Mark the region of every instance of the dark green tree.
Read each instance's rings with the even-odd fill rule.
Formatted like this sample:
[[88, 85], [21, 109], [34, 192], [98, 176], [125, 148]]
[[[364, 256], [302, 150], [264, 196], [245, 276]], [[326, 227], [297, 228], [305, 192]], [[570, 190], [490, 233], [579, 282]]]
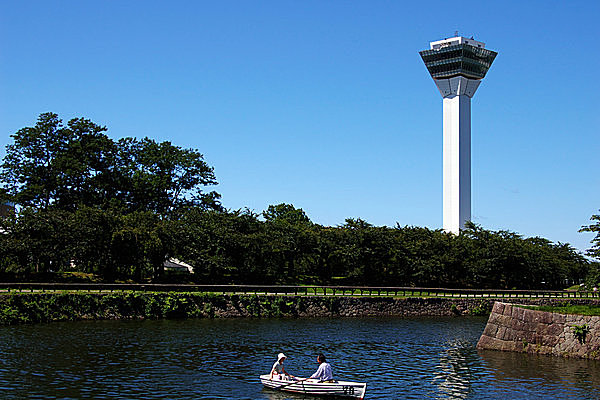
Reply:
[[138, 211], [151, 211], [161, 215], [165, 215], [174, 210], [184, 206], [188, 207], [193, 206], [204, 208], [221, 209], [218, 200], [220, 196], [215, 192], [204, 193], [203, 187], [217, 184], [213, 169], [203, 160], [203, 155], [196, 150], [183, 148], [173, 145], [169, 142], [158, 143], [148, 138], [140, 140], [132, 138], [126, 138], [118, 141], [119, 157], [118, 161], [121, 183], [121, 194], [128, 209]]
[[125, 138], [115, 141], [106, 135], [106, 128], [83, 118], [72, 119], [65, 126], [55, 113], [40, 114], [36, 126], [24, 128], [12, 135], [13, 142], [8, 145], [0, 170], [0, 193], [3, 200], [10, 200], [16, 204], [17, 212], [1, 245], [7, 265], [18, 260], [27, 271], [58, 271], [74, 267], [102, 275], [109, 279], [128, 276], [138, 279], [161, 276], [164, 259], [177, 251], [172, 236], [179, 209], [190, 208], [221, 210], [218, 192], [204, 192], [204, 188], [217, 183], [212, 169], [197, 150], [180, 148], [168, 142], [158, 143], [150, 139]]
[[279, 283], [296, 283], [310, 272], [315, 244], [314, 225], [306, 215], [302, 209], [297, 209], [292, 205], [283, 203], [276, 205], [270, 205], [262, 214], [265, 220], [264, 232], [265, 238], [261, 241], [264, 243], [262, 259], [266, 270], [272, 274]]
[[597, 235], [591, 240], [592, 246], [587, 252], [588, 255], [597, 259], [600, 259], [600, 214], [595, 214], [590, 217], [591, 221], [595, 221], [594, 223], [583, 227], [578, 232], [593, 232]]
[[73, 161], [76, 156], [73, 146], [73, 142], [79, 140], [78, 136], [87, 134], [94, 135], [101, 135], [105, 128], [75, 120], [71, 121], [75, 130], [69, 126], [65, 127], [56, 114], [50, 113], [40, 114], [36, 126], [23, 128], [11, 136], [13, 140], [12, 144], [7, 145], [0, 175], [3, 187], [8, 195], [14, 202], [23, 207], [32, 207], [38, 209], [46, 209], [62, 199], [65, 192], [74, 192], [82, 189], [81, 181], [85, 179], [84, 167]]

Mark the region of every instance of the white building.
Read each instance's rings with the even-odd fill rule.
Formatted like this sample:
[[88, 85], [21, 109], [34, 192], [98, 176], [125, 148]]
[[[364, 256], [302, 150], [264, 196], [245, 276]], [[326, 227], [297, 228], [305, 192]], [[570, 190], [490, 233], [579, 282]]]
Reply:
[[431, 42], [429, 50], [420, 51], [420, 54], [443, 98], [443, 226], [444, 230], [458, 234], [467, 221], [471, 221], [471, 101], [481, 81], [485, 76], [496, 56], [496, 52], [486, 49], [484, 43], [471, 39], [457, 36], [452, 38]]
[[190, 265], [186, 263], [175, 258], [168, 258], [163, 264], [165, 271], [178, 272], [176, 273], [194, 274], [194, 268]]

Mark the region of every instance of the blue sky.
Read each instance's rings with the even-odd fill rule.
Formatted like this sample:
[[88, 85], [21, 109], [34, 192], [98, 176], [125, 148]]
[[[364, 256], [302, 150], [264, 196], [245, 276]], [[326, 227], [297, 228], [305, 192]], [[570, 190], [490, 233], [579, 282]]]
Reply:
[[145, 136], [200, 150], [215, 169], [224, 206], [233, 209], [248, 207], [258, 212], [283, 201], [304, 209], [314, 222], [336, 226], [349, 217], [360, 217], [375, 225], [414, 225], [438, 229], [442, 223], [442, 101], [418, 54], [431, 41], [453, 36], [454, 32], [480, 40], [500, 53], [472, 101], [472, 219], [487, 229], [506, 229], [528, 236], [540, 236], [586, 250], [593, 235], [577, 232], [600, 207], [599, 163], [600, 137], [598, 22], [600, 1], [409, 2], [387, 1], [278, 1], [255, 2], [155, 1], [118, 1], [0, 2], [0, 155], [16, 130], [34, 124], [40, 112], [57, 112], [63, 120], [82, 116], [107, 126], [111, 137]]

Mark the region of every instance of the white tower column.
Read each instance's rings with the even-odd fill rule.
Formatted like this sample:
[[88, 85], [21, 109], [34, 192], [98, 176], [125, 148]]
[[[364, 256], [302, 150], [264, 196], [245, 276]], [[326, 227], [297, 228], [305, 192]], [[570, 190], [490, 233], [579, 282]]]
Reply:
[[443, 102], [443, 226], [444, 230], [458, 234], [460, 230], [464, 228], [465, 222], [471, 220], [471, 165], [470, 161], [471, 155], [471, 99], [466, 95], [457, 95], [450, 97], [444, 97]]
[[457, 234], [465, 227], [466, 222], [471, 220], [471, 100], [490, 67], [496, 56], [496, 52], [485, 49], [485, 43], [459, 36], [429, 43], [431, 49], [422, 51], [420, 54], [439, 91], [443, 98], [443, 230]]
[[448, 232], [459, 234], [461, 229], [464, 229], [466, 222], [471, 220], [471, 100], [482, 81], [459, 76], [450, 78], [434, 80], [443, 98], [443, 229]]

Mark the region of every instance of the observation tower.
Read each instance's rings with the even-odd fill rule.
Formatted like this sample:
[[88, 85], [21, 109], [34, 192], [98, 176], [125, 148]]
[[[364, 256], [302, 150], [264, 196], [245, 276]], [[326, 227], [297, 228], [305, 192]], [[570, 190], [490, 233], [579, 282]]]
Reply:
[[447, 39], [431, 42], [429, 50], [420, 51], [420, 54], [427, 68], [443, 98], [443, 227], [445, 231], [457, 234], [463, 229], [466, 222], [471, 220], [471, 100], [498, 53], [487, 49], [484, 43], [457, 35]]

